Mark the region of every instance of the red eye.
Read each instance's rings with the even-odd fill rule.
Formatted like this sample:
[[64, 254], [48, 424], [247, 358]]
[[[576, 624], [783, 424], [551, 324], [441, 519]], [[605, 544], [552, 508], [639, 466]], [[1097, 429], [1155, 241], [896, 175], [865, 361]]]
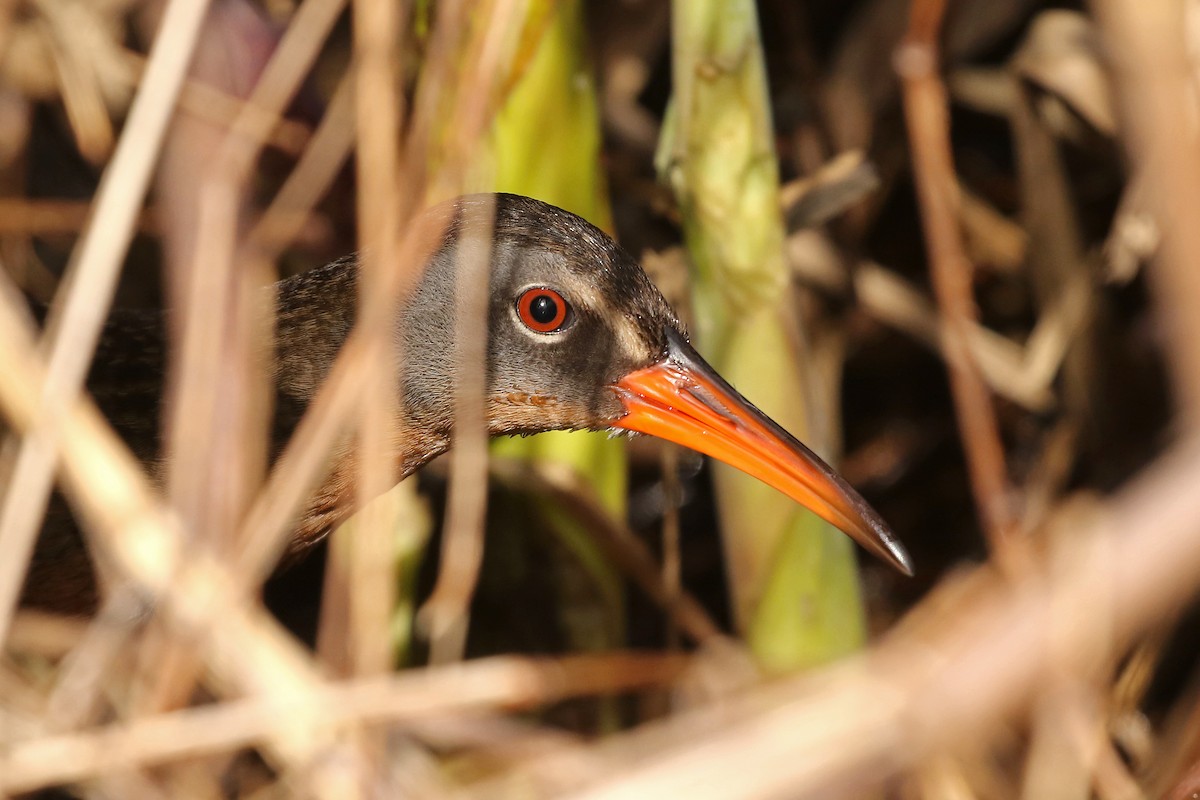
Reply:
[[523, 292], [517, 301], [517, 312], [522, 322], [533, 331], [540, 333], [552, 333], [562, 330], [567, 323], [570, 315], [570, 307], [558, 292], [547, 288], [533, 288]]

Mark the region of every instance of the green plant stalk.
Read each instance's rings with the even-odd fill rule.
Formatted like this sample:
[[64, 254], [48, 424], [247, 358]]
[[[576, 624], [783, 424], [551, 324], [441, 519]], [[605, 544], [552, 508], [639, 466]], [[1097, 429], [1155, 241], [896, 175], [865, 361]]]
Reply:
[[[611, 230], [611, 217], [599, 159], [601, 140], [594, 82], [586, 58], [581, 3], [577, 0], [531, 2], [531, 15], [544, 5], [557, 7], [526, 70], [504, 102], [492, 133], [493, 189], [532, 196], [579, 214], [599, 227]], [[500, 440], [493, 444], [498, 454], [562, 463], [587, 477], [607, 507], [615, 513], [624, 513], [626, 474], [623, 443], [598, 433], [554, 432], [527, 438]]]
[[[685, 237], [693, 268], [694, 331], [700, 350], [723, 375], [760, 408], [802, 439], [811, 428], [806, 403], [805, 347], [784, 259], [784, 235], [766, 77], [753, 0], [673, 0], [673, 96], [658, 153], [659, 172], [671, 184], [683, 213]], [[729, 467], [715, 466], [715, 486], [737, 624], [763, 668], [773, 671], [791, 670], [827, 661], [859, 647], [864, 639], [864, 617], [852, 545], [846, 537], [781, 494]]]
[[[581, 215], [598, 226], [612, 231], [611, 216], [600, 161], [601, 134], [595, 87], [586, 53], [582, 5], [578, 0], [534, 0], [529, 7], [529, 20], [545, 23], [525, 70], [504, 101], [491, 135], [493, 189], [535, 197]], [[492, 443], [495, 455], [570, 468], [594, 489], [606, 508], [620, 519], [624, 516], [627, 475], [623, 442], [596, 433], [554, 432], [521, 439], [503, 439]], [[624, 635], [622, 582], [581, 524], [546, 500], [540, 510], [596, 585], [605, 607], [605, 621], [597, 627], [567, 625], [575, 646], [591, 649], [620, 646]]]
[[[465, 171], [466, 187], [432, 186], [426, 203], [447, 199], [444, 191], [506, 191], [536, 197], [579, 214], [602, 228], [611, 229], [611, 216], [599, 160], [601, 136], [594, 83], [587, 60], [580, 0], [526, 0], [512, 60], [506, 64], [501, 105], [484, 146], [475, 151]], [[557, 432], [521, 439], [503, 439], [492, 442], [492, 454], [573, 470], [613, 514], [622, 518], [625, 510], [626, 466], [623, 443], [595, 434]], [[624, 643], [624, 602], [622, 582], [584, 527], [551, 501], [540, 501], [536, 512], [553, 528], [584, 574], [590, 576], [604, 609], [602, 621], [591, 625], [565, 625], [574, 646], [583, 649], [608, 649]], [[409, 549], [401, 560], [399, 574], [401, 603], [393, 627], [398, 650], [406, 653], [412, 626], [413, 564], [420, 564], [420, 549]], [[444, 117], [435, 129], [429, 162], [430, 173], [436, 173], [451, 135]], [[414, 29], [419, 37], [427, 36], [435, 3], [422, 0], [415, 8]], [[483, 3], [474, 16], [473, 24], [486, 25], [491, 21], [485, 12], [493, 5]], [[600, 615], [585, 612], [572, 615], [577, 619], [593, 619]]]

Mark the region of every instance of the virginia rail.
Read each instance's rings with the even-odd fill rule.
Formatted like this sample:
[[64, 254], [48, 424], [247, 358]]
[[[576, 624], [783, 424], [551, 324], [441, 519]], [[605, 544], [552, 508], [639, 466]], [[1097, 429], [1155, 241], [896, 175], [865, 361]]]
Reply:
[[[654, 435], [727, 462], [787, 494], [905, 573], [912, 573], [907, 554], [874, 510], [823, 461], [734, 390], [693, 350], [676, 316], [636, 262], [601, 231], [575, 215], [526, 197], [495, 194], [489, 284], [486, 414], [491, 435], [528, 433], [556, 429], [620, 429]], [[443, 224], [440, 241], [413, 292], [399, 304], [395, 332], [405, 360], [402, 375], [400, 473], [407, 476], [451, 445], [455, 368], [449, 355], [453, 350], [456, 251], [465, 244], [484, 246], [479, 234], [463, 223], [463, 210], [479, 196], [459, 199], [414, 224]], [[302, 414], [352, 327], [356, 303], [356, 261], [352, 256], [279, 283], [274, 368], [276, 391], [274, 436], [277, 450]], [[157, 457], [158, 413], [165, 361], [161, 316], [144, 312], [116, 311], [107, 324], [88, 383], [96, 399], [137, 455], [149, 464]], [[89, 566], [78, 533], [60, 499], [49, 512], [26, 585], [26, 603], [63, 610], [83, 610], [94, 600]], [[321, 538], [353, 510], [342, 498], [353, 498], [351, 469], [335, 461], [296, 527], [293, 550], [300, 550]]]

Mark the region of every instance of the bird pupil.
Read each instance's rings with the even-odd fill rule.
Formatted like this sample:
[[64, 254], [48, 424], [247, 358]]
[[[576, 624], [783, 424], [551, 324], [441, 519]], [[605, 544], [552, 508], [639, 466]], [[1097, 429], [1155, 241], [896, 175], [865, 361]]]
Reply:
[[558, 310], [556, 301], [548, 295], [543, 295], [536, 296], [532, 301], [529, 310], [530, 316], [537, 322], [541, 324], [549, 324], [557, 317]]

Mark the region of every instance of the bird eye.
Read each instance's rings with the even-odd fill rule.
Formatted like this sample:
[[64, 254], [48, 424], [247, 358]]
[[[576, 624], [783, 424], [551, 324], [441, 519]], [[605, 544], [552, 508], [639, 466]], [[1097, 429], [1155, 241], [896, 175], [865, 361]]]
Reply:
[[570, 306], [558, 292], [547, 288], [532, 288], [523, 292], [518, 299], [516, 308], [520, 319], [530, 329], [539, 333], [554, 333], [563, 330], [570, 323], [571, 311]]

